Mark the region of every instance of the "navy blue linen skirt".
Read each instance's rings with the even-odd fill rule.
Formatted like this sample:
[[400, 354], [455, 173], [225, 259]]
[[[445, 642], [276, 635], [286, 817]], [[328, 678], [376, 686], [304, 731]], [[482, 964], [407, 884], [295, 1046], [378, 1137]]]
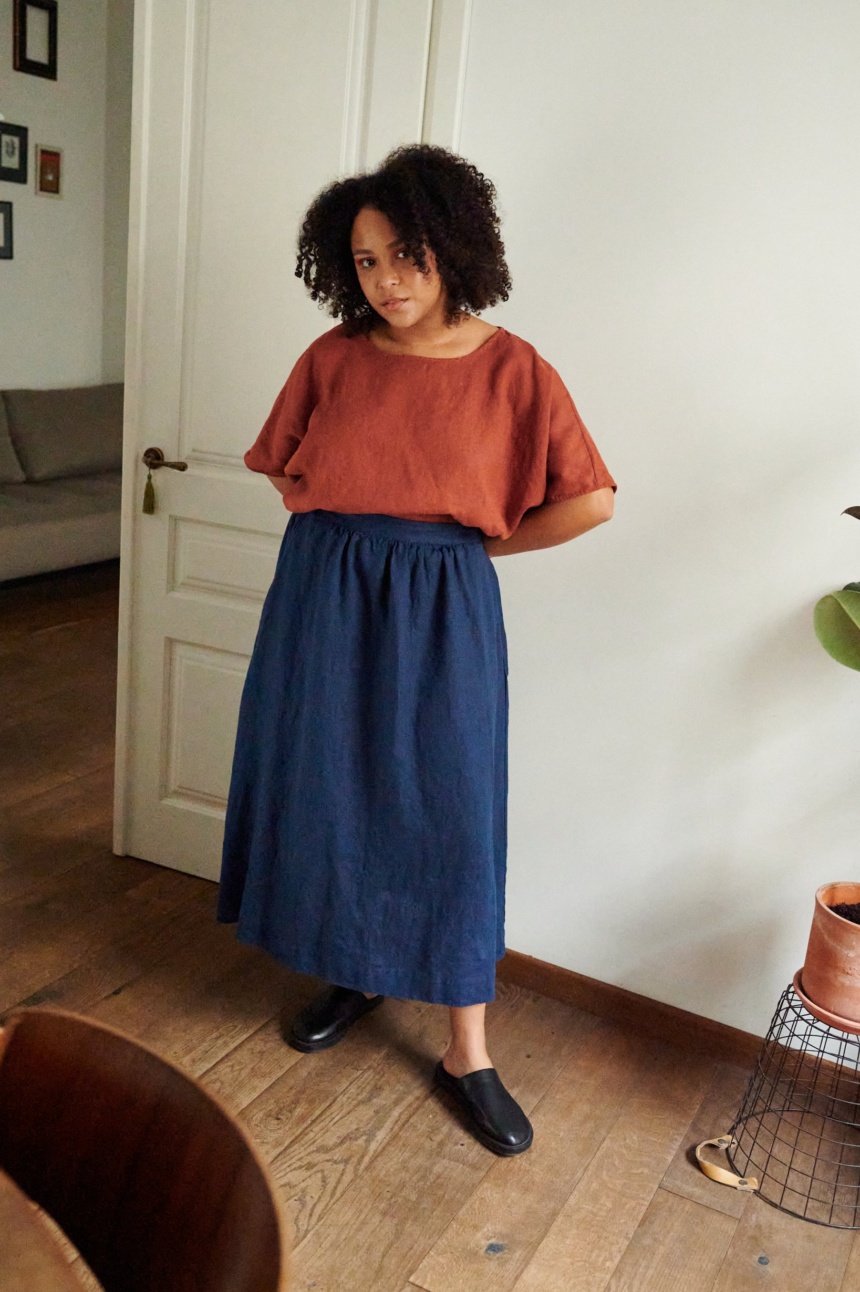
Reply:
[[459, 1007], [495, 999], [495, 963], [504, 953], [504, 911], [507, 843], [508, 737], [507, 646], [498, 579], [478, 529], [460, 524], [414, 521], [381, 514], [347, 514], [319, 510], [291, 514], [263, 610], [241, 702], [227, 813], [217, 919], [237, 923], [237, 938], [260, 946], [290, 968], [350, 988]]

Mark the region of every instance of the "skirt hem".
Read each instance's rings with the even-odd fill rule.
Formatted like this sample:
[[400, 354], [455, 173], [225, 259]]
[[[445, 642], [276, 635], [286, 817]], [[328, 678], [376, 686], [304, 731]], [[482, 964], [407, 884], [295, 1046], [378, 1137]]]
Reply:
[[[487, 981], [493, 984], [488, 990], [477, 987], [473, 990], [440, 985], [438, 990], [424, 991], [419, 994], [414, 986], [410, 986], [406, 976], [396, 970], [381, 968], [356, 973], [355, 968], [341, 970], [335, 965], [313, 964], [302, 956], [279, 952], [264, 945], [253, 934], [244, 931], [239, 924], [235, 932], [237, 941], [256, 947], [270, 956], [287, 969], [347, 988], [380, 994], [392, 997], [451, 1007], [462, 1007], [493, 1002], [495, 998], [495, 966], [504, 957], [500, 956], [489, 967], [472, 976], [479, 980], [486, 971]], [[219, 915], [216, 922], [225, 924], [238, 922]], [[458, 985], [468, 980], [468, 976], [456, 974]]]

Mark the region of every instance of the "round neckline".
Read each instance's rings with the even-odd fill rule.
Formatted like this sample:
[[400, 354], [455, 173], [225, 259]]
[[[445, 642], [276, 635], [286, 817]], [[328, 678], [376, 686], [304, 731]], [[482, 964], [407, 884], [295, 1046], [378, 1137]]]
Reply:
[[424, 360], [432, 363], [443, 362], [459, 362], [470, 359], [481, 354], [491, 347], [500, 335], [507, 332], [501, 325], [497, 325], [495, 330], [482, 344], [466, 354], [453, 356], [438, 356], [411, 354], [407, 352], [397, 353], [389, 351], [375, 345], [369, 333], [365, 332], [358, 334], [364, 337], [370, 349], [381, 356], [396, 359]]

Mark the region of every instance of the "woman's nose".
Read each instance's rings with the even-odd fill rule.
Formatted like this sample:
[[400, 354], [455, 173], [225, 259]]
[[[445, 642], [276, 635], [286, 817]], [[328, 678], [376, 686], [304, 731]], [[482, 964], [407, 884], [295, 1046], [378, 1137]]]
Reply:
[[379, 279], [380, 285], [394, 285], [399, 282], [399, 274], [396, 267], [392, 266], [380, 267], [380, 274]]

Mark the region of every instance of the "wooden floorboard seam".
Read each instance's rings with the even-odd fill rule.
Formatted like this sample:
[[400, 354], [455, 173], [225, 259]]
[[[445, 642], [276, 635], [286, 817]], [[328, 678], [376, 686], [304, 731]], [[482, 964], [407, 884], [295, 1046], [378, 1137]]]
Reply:
[[[75, 974], [80, 974], [107, 951], [104, 943], [90, 948], [78, 956], [71, 956], [62, 973], [55, 976], [33, 992], [29, 992], [4, 1009], [5, 1014], [11, 1009], [24, 1007], [36, 995], [48, 996], [52, 991], [56, 997], [58, 985]], [[116, 983], [100, 997], [89, 1002], [88, 1009], [94, 1009], [102, 1002], [126, 989], [175, 956], [175, 950], [168, 947], [163, 954], [158, 955], [136, 972]], [[193, 894], [178, 902], [168, 913], [179, 917], [186, 908], [201, 904], [200, 894]], [[124, 890], [90, 913], [93, 917], [115, 902], [128, 897], [130, 890]], [[138, 942], [145, 942], [146, 934], [142, 931], [121, 941], [120, 946], [133, 946]], [[206, 933], [204, 929], [198, 934], [201, 940], [206, 939]]]
[[[720, 1211], [724, 1214], [728, 1214], [722, 1208], [715, 1204], [711, 1204], [699, 1197], [691, 1197], [689, 1193], [685, 1192], [678, 1187], [673, 1187], [672, 1182], [661, 1181], [658, 1187], [667, 1192], [694, 1202], [708, 1210], [715, 1211]], [[713, 1186], [714, 1190], [725, 1189], [731, 1187], [714, 1182], [711, 1182]], [[744, 1195], [745, 1200], [753, 1195], [748, 1194]]]

